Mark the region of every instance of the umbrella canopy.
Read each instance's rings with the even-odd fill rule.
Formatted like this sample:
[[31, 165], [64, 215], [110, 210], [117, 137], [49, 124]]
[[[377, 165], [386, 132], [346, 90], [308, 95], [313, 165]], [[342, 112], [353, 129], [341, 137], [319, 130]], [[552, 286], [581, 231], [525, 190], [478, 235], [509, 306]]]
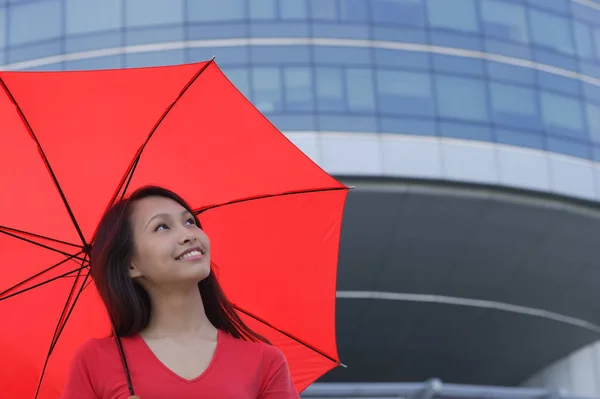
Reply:
[[109, 318], [89, 276], [89, 250], [97, 223], [108, 206], [143, 185], [159, 185], [178, 193], [192, 205], [211, 240], [212, 258], [220, 284], [247, 324], [280, 348], [287, 357], [295, 385], [300, 391], [339, 363], [335, 335], [335, 294], [337, 259], [342, 217], [347, 188], [311, 161], [284, 136], [236, 89], [213, 61], [175, 66], [101, 71], [53, 72], [0, 72], [0, 354], [0, 391], [3, 397], [52, 399], [59, 397], [73, 353], [87, 339], [110, 334]]

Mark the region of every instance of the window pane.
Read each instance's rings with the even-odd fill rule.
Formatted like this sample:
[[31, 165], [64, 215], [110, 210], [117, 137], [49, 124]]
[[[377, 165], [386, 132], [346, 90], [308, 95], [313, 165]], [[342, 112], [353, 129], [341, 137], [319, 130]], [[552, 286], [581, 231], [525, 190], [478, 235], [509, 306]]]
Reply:
[[117, 29], [121, 28], [122, 9], [120, 0], [66, 0], [66, 26], [67, 34], [75, 34]]
[[438, 75], [436, 76], [438, 108], [440, 117], [467, 119], [485, 122], [488, 118], [486, 92], [484, 82], [480, 80], [476, 80]]
[[306, 0], [279, 0], [280, 14], [282, 19], [306, 19], [307, 15], [307, 11]]
[[219, 0], [218, 2], [213, 0], [195, 0], [193, 1], [187, 1], [187, 18], [191, 21], [224, 21], [239, 20], [244, 17], [244, 0]]
[[337, 0], [311, 0], [310, 5], [311, 17], [317, 20], [335, 20], [338, 18], [337, 5]]
[[285, 99], [286, 109], [298, 111], [309, 110], [313, 110], [313, 98], [311, 74], [309, 68], [301, 67], [286, 67], [284, 71]]
[[593, 37], [595, 44], [595, 53], [597, 58], [600, 58], [600, 29], [596, 28], [594, 28], [593, 31]]
[[253, 95], [253, 101], [255, 106], [261, 111], [266, 112], [280, 111], [282, 108], [282, 96], [280, 70], [275, 67], [255, 67], [252, 71]]
[[591, 140], [596, 142], [600, 142], [600, 107], [597, 105], [588, 103], [586, 106], [586, 115], [587, 123]]
[[[6, 46], [5, 42], [6, 22], [6, 9], [2, 7], [1, 9], [0, 7], [0, 48], [2, 48]], [[0, 63], [4, 61], [0, 60]]]
[[412, 72], [399, 71], [379, 70], [377, 73], [377, 78], [378, 100], [379, 108], [382, 113], [391, 114], [418, 115], [433, 116], [435, 112], [435, 106], [432, 98], [431, 79], [429, 74]]
[[421, 0], [371, 0], [371, 4], [372, 20], [376, 22], [383, 23], [418, 26], [425, 26], [425, 21], [424, 8]]
[[534, 90], [505, 84], [495, 83], [490, 84], [493, 119], [497, 124], [511, 126], [518, 128], [539, 129], [540, 125], [538, 117], [536, 96]]
[[428, 0], [428, 5], [427, 9], [429, 22], [433, 27], [451, 29], [463, 31], [477, 31], [478, 29], [476, 8], [474, 0]]
[[531, 9], [530, 14], [532, 29], [532, 38], [534, 43], [541, 46], [551, 48], [568, 54], [573, 53], [573, 45], [570, 25], [567, 19], [556, 15]]
[[47, 0], [16, 5], [12, 5], [8, 9], [10, 22], [9, 26], [10, 32], [10, 41], [12, 45], [26, 43], [35, 41], [48, 40], [57, 37], [61, 35], [61, 2], [57, 0]]
[[528, 43], [527, 23], [525, 11], [524, 7], [514, 4], [503, 2], [496, 0], [486, 0], [481, 3], [481, 8], [483, 24], [483, 28], [486, 34], [494, 37], [516, 41], [524, 43]]
[[247, 68], [235, 68], [223, 68], [223, 72], [231, 82], [246, 98], [250, 98], [249, 81], [249, 73]]
[[361, 111], [370, 111], [375, 109], [375, 103], [373, 83], [373, 78], [371, 69], [348, 69], [346, 72], [346, 81], [348, 104], [350, 110]]
[[368, 0], [340, 0], [340, 18], [345, 21], [359, 22], [366, 21], [368, 17]]
[[577, 138], [582, 138], [586, 136], [584, 131], [583, 114], [580, 101], [573, 98], [568, 97], [546, 92], [541, 92], [541, 96], [542, 114], [545, 126], [548, 131], [552, 133], [564, 135]]
[[166, 66], [164, 65], [182, 64], [185, 60], [183, 50], [173, 50], [167, 51], [141, 53], [125, 54], [125, 66], [130, 68], [135, 67]]
[[576, 22], [574, 26], [575, 32], [575, 37], [577, 53], [582, 57], [587, 58], [593, 58], [593, 52], [591, 34], [591, 30], [589, 26], [580, 22]]
[[127, 25], [133, 27], [137, 27], [160, 24], [169, 24], [181, 22], [183, 18], [183, 0], [126, 0], [126, 17]]
[[317, 68], [316, 73], [317, 94], [318, 104], [318, 109], [322, 111], [340, 111], [345, 109], [344, 102], [344, 97], [343, 80], [341, 68]]
[[275, 19], [277, 15], [277, 8], [275, 0], [263, 0], [259, 1], [249, 1], [249, 8], [250, 18], [255, 19]]

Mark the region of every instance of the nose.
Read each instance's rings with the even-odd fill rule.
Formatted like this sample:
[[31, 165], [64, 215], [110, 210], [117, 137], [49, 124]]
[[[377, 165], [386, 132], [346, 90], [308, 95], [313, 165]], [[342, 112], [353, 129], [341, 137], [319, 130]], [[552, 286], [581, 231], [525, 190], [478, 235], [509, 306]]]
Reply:
[[196, 241], [196, 237], [192, 235], [187, 234], [182, 236], [181, 237], [179, 241], [180, 244], [183, 245], [195, 242]]

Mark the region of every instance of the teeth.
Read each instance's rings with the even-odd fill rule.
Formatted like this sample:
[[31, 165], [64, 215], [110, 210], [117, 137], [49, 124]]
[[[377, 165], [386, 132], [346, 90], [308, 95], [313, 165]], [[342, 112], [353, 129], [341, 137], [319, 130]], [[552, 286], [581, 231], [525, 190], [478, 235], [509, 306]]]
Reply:
[[191, 257], [203, 254], [200, 251], [196, 250], [195, 250], [181, 256], [176, 259], [180, 260], [184, 260]]

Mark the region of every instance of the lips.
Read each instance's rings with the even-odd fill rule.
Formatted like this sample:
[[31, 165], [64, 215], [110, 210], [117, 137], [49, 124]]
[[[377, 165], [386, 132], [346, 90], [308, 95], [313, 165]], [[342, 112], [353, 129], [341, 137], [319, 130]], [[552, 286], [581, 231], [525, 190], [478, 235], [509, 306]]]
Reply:
[[201, 247], [196, 247], [188, 249], [175, 258], [177, 260], [183, 260], [188, 259], [194, 257], [203, 256], [205, 252]]

